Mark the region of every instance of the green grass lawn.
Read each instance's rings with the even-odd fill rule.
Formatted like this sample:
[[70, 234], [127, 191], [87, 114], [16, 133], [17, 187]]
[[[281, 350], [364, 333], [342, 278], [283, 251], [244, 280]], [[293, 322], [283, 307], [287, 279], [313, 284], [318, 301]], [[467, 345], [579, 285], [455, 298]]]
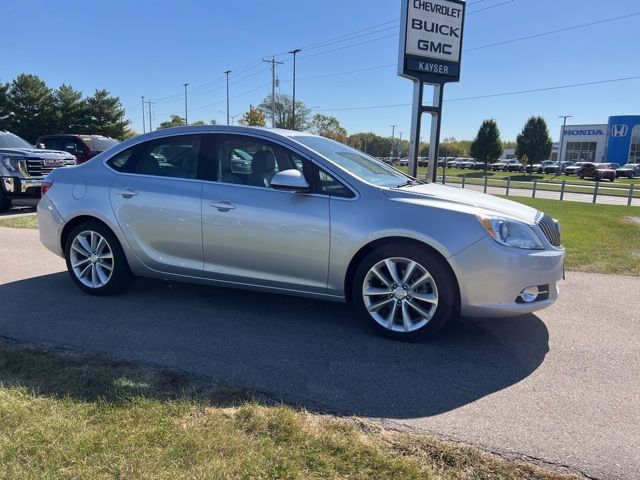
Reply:
[[17, 216], [14, 217], [10, 216], [0, 217], [0, 227], [25, 228], [38, 228], [37, 219], [36, 214], [31, 215]]
[[563, 243], [567, 251], [566, 261], [567, 270], [640, 276], [640, 208], [636, 207], [601, 205], [540, 199], [516, 198], [510, 197], [510, 199], [536, 208], [559, 220], [562, 227]]
[[527, 479], [532, 480], [577, 478], [546, 471], [526, 463], [507, 461], [465, 446], [440, 441], [427, 436], [389, 431], [370, 421], [317, 415], [299, 409], [257, 401], [245, 390], [214, 384], [206, 379], [174, 371], [161, 370], [68, 352], [40, 350], [0, 341], [0, 478], [13, 479], [258, 479]]

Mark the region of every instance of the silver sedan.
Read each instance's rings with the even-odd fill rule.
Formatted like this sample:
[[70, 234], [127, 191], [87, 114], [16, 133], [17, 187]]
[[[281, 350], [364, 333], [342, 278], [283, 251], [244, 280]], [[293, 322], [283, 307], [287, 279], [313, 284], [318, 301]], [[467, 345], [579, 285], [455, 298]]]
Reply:
[[558, 295], [557, 284], [563, 275], [564, 252], [557, 223], [539, 211], [514, 202], [458, 188], [422, 183], [359, 151], [331, 140], [301, 132], [235, 127], [206, 126], [163, 130], [130, 139], [79, 166], [53, 171], [44, 184], [38, 211], [41, 241], [48, 249], [65, 258], [71, 279], [89, 294], [106, 295], [122, 291], [137, 276], [198, 283], [351, 302], [360, 316], [381, 332], [396, 339], [413, 339], [432, 335], [459, 315], [494, 317], [517, 316], [553, 305]]

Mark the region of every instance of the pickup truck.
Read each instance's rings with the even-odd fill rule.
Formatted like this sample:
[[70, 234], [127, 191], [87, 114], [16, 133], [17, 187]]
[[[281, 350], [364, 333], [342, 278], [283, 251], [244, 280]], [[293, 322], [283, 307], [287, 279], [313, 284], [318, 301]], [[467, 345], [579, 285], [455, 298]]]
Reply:
[[43, 180], [48, 173], [57, 168], [77, 165], [75, 156], [67, 152], [50, 150], [40, 150], [14, 134], [4, 131], [0, 131], [0, 212], [7, 211], [11, 206], [12, 200], [18, 198], [39, 198]]

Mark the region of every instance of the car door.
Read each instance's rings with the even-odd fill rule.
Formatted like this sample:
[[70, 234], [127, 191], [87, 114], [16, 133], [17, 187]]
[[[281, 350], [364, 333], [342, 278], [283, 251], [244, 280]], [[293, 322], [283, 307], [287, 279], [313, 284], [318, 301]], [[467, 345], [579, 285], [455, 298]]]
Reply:
[[201, 276], [203, 268], [201, 211], [202, 182], [199, 178], [202, 137], [198, 135], [179, 135], [147, 142], [135, 148], [131, 161], [119, 161], [115, 157], [109, 163], [117, 170], [121, 164], [117, 178], [110, 188], [110, 199], [115, 216], [122, 231], [134, 252], [143, 264], [154, 271], [176, 274]]
[[[329, 257], [330, 231], [329, 196], [312, 193], [295, 193], [276, 190], [270, 187], [270, 179], [278, 170], [311, 168], [311, 163], [282, 146], [261, 138], [241, 135], [219, 135], [214, 142], [216, 172], [203, 186], [202, 209], [204, 266], [205, 275], [216, 280], [284, 289], [322, 293], [326, 291]], [[246, 167], [239, 168], [237, 157], [251, 158], [247, 174]]]

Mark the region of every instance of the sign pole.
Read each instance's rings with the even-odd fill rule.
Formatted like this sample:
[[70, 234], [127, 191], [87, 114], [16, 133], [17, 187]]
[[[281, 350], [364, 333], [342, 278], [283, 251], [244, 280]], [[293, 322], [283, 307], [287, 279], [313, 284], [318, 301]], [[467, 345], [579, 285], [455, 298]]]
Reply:
[[433, 106], [431, 113], [432, 117], [431, 128], [431, 135], [429, 153], [428, 174], [426, 179], [430, 182], [436, 182], [437, 164], [438, 160], [440, 139], [442, 116], [442, 108], [444, 84], [434, 85]]
[[[420, 133], [423, 113], [430, 113], [432, 117], [427, 181], [435, 182], [437, 166], [442, 117], [443, 91], [445, 83], [459, 81], [460, 77], [462, 46], [466, 5], [466, 0], [402, 0], [398, 65], [398, 74], [413, 81], [414, 85], [409, 164], [409, 175], [417, 178]], [[434, 86], [433, 105], [423, 106], [424, 88], [425, 83]]]
[[417, 179], [418, 160], [420, 144], [419, 143], [421, 128], [423, 109], [424, 82], [417, 80], [414, 83], [412, 118], [410, 136], [409, 167], [409, 175]]

